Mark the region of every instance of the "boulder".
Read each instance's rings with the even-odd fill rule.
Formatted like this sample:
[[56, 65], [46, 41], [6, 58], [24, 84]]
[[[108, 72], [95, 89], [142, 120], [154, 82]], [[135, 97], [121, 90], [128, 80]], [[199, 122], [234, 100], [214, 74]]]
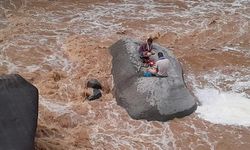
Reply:
[[93, 88], [93, 94], [88, 97], [88, 100], [92, 101], [93, 100], [100, 98], [102, 95], [101, 91], [99, 90], [101, 89], [97, 89]]
[[87, 87], [89, 87], [97, 89], [102, 89], [102, 85], [100, 83], [97, 79], [92, 79], [87, 82]]
[[[135, 119], [145, 119], [149, 121], [153, 120], [162, 121], [166, 121], [173, 118], [178, 117], [183, 117], [189, 115], [196, 110], [197, 106], [196, 102], [194, 98], [190, 93], [187, 88], [184, 82], [182, 68], [180, 64], [174, 56], [171, 51], [159, 45], [154, 43], [153, 46], [156, 52], [163, 52], [164, 56], [170, 60], [170, 64], [168, 72], [168, 77], [143, 77], [143, 73], [141, 67], [141, 61], [139, 57], [138, 50], [141, 42], [135, 40], [129, 39], [122, 39], [114, 44], [109, 48], [112, 56], [112, 72], [114, 80], [114, 94], [118, 105], [124, 107], [130, 116]], [[157, 54], [151, 59], [156, 59]]]
[[36, 131], [38, 114], [38, 92], [37, 88], [28, 82], [23, 78], [19, 75], [6, 75], [0, 76], [0, 150], [34, 150], [34, 139]]

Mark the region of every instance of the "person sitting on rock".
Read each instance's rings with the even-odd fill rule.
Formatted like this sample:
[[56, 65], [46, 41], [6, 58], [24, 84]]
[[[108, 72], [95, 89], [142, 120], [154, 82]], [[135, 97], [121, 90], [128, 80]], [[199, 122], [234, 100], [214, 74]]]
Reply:
[[149, 72], [153, 75], [157, 76], [166, 77], [168, 76], [167, 72], [170, 61], [164, 57], [163, 53], [161, 52], [158, 53], [158, 59], [160, 60], [157, 60], [154, 67], [152, 68], [154, 69], [148, 69], [148, 73]]
[[153, 50], [152, 52], [153, 46], [152, 47], [153, 40], [152, 38], [148, 38], [146, 43], [144, 43], [140, 46], [139, 50], [140, 58], [142, 59], [143, 63], [148, 63], [150, 59], [149, 57], [152, 55], [154, 55], [154, 54]]

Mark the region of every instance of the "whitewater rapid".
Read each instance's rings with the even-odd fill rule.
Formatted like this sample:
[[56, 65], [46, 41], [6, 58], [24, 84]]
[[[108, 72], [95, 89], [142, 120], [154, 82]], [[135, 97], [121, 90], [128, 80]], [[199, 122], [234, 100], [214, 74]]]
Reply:
[[[102, 0], [89, 1], [73, 0], [52, 1], [44, 0], [6, 0], [0, 2], [0, 74], [19, 73], [32, 83], [38, 87], [40, 95], [38, 128], [36, 141], [37, 149], [53, 150], [98, 149], [154, 149], [158, 150], [173, 149], [240, 149], [247, 150], [250, 146], [249, 112], [250, 66], [249, 56], [250, 52], [250, 0], [215, 1], [195, 0], [180, 1], [144, 0], [100, 1]], [[185, 73], [185, 80], [190, 90], [198, 100], [199, 104], [196, 112], [190, 116], [166, 122], [148, 122], [144, 120], [133, 120], [128, 116], [126, 111], [117, 105], [112, 93], [111, 57], [109, 53], [108, 47], [121, 38], [129, 37], [144, 41], [150, 35], [158, 38], [155, 42], [172, 50], [175, 55], [182, 65]], [[103, 97], [98, 101], [90, 102], [85, 100], [86, 91], [85, 82], [91, 78], [97, 78], [104, 86]]]

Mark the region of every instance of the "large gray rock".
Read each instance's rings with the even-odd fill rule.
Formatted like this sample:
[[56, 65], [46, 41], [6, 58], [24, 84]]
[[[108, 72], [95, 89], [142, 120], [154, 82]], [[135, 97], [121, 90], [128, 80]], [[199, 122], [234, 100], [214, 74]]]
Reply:
[[36, 131], [37, 124], [38, 110], [38, 92], [37, 88], [18, 75], [8, 75], [4, 76], [0, 76], [0, 150], [34, 150], [34, 139]]
[[140, 119], [164, 121], [178, 117], [182, 117], [190, 114], [196, 110], [197, 106], [193, 96], [189, 92], [183, 80], [183, 76], [182, 69], [180, 64], [174, 56], [171, 51], [158, 45], [154, 43], [153, 47], [158, 52], [160, 51], [164, 53], [165, 57], [170, 60], [170, 64], [168, 72], [168, 77], [143, 77], [141, 71], [137, 71], [142, 69], [140, 69], [141, 61], [139, 57], [138, 50], [141, 43], [138, 41], [130, 39], [124, 39], [118, 41], [110, 47], [111, 55], [113, 56], [112, 65], [112, 72], [114, 80], [114, 85], [115, 95], [118, 105], [124, 107], [132, 118], [136, 119]]

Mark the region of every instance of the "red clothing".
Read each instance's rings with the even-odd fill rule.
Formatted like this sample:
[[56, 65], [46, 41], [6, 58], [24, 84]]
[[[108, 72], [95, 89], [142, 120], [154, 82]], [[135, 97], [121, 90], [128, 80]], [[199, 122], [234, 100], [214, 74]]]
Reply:
[[139, 50], [139, 54], [142, 56], [144, 56], [143, 52], [151, 52], [152, 50], [152, 44], [150, 45], [147, 44], [149, 43], [144, 43], [140, 46]]

